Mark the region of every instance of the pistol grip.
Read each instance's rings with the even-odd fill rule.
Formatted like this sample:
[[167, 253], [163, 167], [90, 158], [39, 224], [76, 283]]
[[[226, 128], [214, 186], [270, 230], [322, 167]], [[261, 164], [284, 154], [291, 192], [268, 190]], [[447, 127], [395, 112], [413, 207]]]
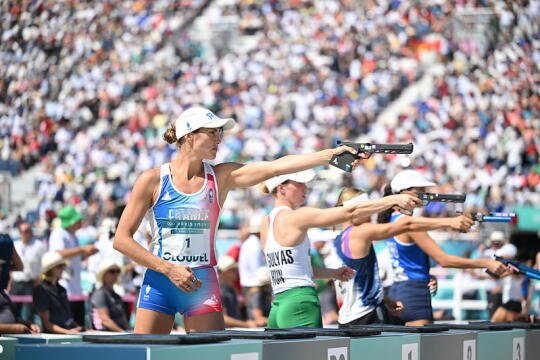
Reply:
[[331, 159], [329, 164], [343, 170], [344, 171], [348, 172], [352, 172], [353, 166], [352, 167], [353, 162], [358, 158], [356, 156], [348, 152], [344, 152], [344, 153], [338, 155], [334, 155]]

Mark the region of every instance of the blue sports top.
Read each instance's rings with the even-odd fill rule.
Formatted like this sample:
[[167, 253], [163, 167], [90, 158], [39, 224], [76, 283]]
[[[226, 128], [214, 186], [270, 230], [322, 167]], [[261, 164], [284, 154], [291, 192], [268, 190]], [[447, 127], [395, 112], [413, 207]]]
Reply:
[[183, 193], [174, 186], [171, 176], [169, 163], [163, 164], [161, 170], [160, 193], [153, 206], [148, 211], [146, 215], [152, 231], [151, 251], [157, 256], [165, 260], [176, 264], [189, 266], [193, 268], [216, 265], [215, 240], [215, 234], [218, 227], [220, 209], [217, 179], [212, 166], [204, 162], [205, 180], [203, 185], [197, 192], [190, 194]]
[[352, 259], [349, 248], [349, 240], [350, 232], [354, 227], [350, 226], [337, 236], [334, 242], [334, 247], [338, 256], [344, 265], [356, 270], [355, 276], [347, 282], [337, 282], [343, 298], [343, 303], [339, 311], [339, 323], [345, 324], [362, 317], [374, 310], [382, 303], [384, 297], [378, 271], [378, 265], [376, 255], [373, 247], [371, 244], [368, 255], [359, 259]]
[[[415, 243], [404, 243], [399, 241], [395, 236], [391, 238], [387, 239], [387, 243], [392, 265], [394, 277], [394, 282], [398, 282], [408, 280], [422, 280], [429, 281], [430, 260], [428, 255]], [[390, 223], [395, 221], [403, 214], [395, 213], [391, 216]]]

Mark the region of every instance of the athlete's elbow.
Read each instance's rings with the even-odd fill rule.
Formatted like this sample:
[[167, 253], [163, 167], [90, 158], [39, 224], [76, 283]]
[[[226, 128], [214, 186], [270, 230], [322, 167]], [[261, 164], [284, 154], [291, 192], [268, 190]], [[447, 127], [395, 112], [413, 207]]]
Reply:
[[407, 231], [404, 232], [413, 232], [417, 230], [417, 228], [412, 218], [410, 217], [403, 217], [403, 223], [402, 227]]
[[365, 221], [365, 218], [370, 215], [365, 211], [356, 208], [352, 208], [347, 210], [347, 218], [353, 225], [357, 226], [361, 224]]
[[122, 253], [125, 253], [125, 239], [121, 236], [117, 234], [115, 235], [113, 242], [113, 249]]
[[439, 258], [441, 259], [435, 259], [435, 260], [441, 267], [446, 268], [453, 267], [453, 263], [448, 259], [444, 258]]

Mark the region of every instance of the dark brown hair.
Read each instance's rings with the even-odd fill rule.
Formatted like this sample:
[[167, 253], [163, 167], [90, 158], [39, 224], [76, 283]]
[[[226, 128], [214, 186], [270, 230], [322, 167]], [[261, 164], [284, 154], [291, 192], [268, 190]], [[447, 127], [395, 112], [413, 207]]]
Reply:
[[[386, 223], [390, 221], [391, 214], [394, 212], [393, 208], [391, 208], [379, 213], [377, 219], [377, 223], [381, 224]], [[383, 188], [383, 197], [386, 196], [392, 195], [392, 191], [391, 188], [390, 183], [387, 183]]]

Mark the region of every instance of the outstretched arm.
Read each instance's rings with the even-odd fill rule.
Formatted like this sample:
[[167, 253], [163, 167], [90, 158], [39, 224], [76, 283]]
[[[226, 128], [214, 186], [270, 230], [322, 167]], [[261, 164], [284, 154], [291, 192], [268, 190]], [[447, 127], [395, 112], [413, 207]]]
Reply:
[[486, 268], [495, 274], [500, 275], [507, 272], [507, 267], [495, 260], [489, 259], [472, 259], [446, 254], [426, 232], [416, 232], [405, 235], [410, 237], [424, 252], [434, 259], [437, 263], [443, 267], [454, 268]]
[[359, 202], [350, 205], [323, 209], [308, 207], [304, 207], [294, 210], [285, 210], [279, 213], [275, 220], [278, 224], [279, 243], [283, 246], [296, 246], [303, 241], [306, 233], [309, 228], [316, 227], [326, 227], [339, 224], [347, 221], [358, 222], [373, 214], [394, 206], [397, 206], [408, 211], [412, 211], [415, 206], [419, 206], [420, 200], [412, 195], [406, 194], [400, 194], [384, 197], [379, 199]]
[[292, 212], [287, 218], [289, 223], [295, 224], [304, 230], [314, 227], [325, 227], [335, 225], [350, 220], [353, 224], [383, 210], [396, 206], [405, 210], [412, 211], [416, 206], [421, 206], [421, 202], [418, 198], [408, 194], [400, 194], [388, 196], [378, 199], [358, 202], [350, 205], [324, 209], [313, 208], [309, 207], [303, 207]]
[[333, 155], [340, 154], [346, 151], [356, 153], [353, 148], [343, 146], [333, 149], [328, 149], [313, 153], [296, 155], [288, 155], [272, 161], [253, 162], [245, 165], [237, 163], [224, 163], [216, 166], [217, 175], [220, 180], [220, 187], [226, 190], [234, 188], [244, 188], [256, 185], [270, 178], [281, 175], [306, 170], [314, 167], [328, 164]]
[[474, 224], [473, 220], [466, 216], [460, 216], [449, 218], [438, 218], [414, 217], [403, 215], [396, 221], [391, 223], [379, 224], [373, 224], [369, 223], [361, 225], [361, 231], [359, 231], [359, 236], [371, 241], [382, 240], [408, 232], [425, 232], [425, 231], [449, 228], [460, 231], [466, 231]]

